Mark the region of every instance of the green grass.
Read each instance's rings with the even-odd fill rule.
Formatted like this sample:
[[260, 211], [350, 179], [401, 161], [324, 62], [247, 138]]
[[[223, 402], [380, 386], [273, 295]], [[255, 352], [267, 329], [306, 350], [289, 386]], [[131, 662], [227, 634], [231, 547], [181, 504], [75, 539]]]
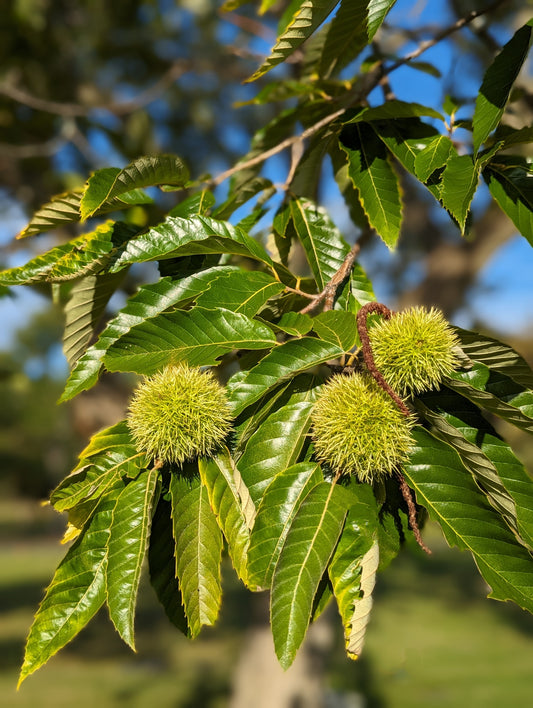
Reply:
[[[364, 693], [367, 708], [529, 708], [533, 686], [533, 617], [509, 604], [485, 600], [487, 589], [468, 555], [450, 550], [434, 527], [427, 536], [434, 556], [428, 557], [417, 549], [403, 553], [377, 580], [374, 609], [362, 658], [354, 663], [344, 658], [340, 626], [335, 611], [336, 645], [329, 659], [327, 682], [333, 691]], [[15, 688], [25, 637], [45, 587], [65, 549], [59, 545], [57, 527], [54, 536], [28, 537], [22, 530], [17, 535], [15, 507], [11, 507], [11, 542], [3, 536], [0, 546], [0, 704], [5, 708], [95, 708], [143, 708], [154, 705], [160, 708], [222, 708], [227, 706], [233, 672], [250, 618], [250, 596], [239, 591], [232, 575], [227, 574], [223, 613], [219, 627], [205, 632], [196, 642], [190, 642], [169, 625], [150, 588], [145, 584], [141, 589], [137, 627], [138, 654], [133, 654], [119, 639], [103, 611], [79, 635], [44, 667], [27, 679], [17, 694]]]

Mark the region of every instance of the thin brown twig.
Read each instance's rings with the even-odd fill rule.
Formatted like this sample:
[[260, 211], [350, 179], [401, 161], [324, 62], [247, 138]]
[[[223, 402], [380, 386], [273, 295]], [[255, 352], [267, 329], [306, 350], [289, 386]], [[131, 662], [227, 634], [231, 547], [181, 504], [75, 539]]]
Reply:
[[334, 302], [337, 291], [349, 275], [354, 265], [360, 250], [360, 246], [357, 242], [350, 250], [340, 267], [320, 293], [314, 296], [311, 302], [300, 311], [301, 314], [307, 314], [312, 311], [320, 304], [324, 301], [324, 306], [323, 310], [326, 311], [333, 309]]
[[400, 490], [408, 508], [408, 513], [409, 525], [418, 544], [427, 554], [431, 555], [432, 551], [427, 546], [422, 539], [417, 520], [417, 516], [416, 507], [412, 495], [411, 490], [408, 485], [403, 474], [398, 470], [397, 474]]

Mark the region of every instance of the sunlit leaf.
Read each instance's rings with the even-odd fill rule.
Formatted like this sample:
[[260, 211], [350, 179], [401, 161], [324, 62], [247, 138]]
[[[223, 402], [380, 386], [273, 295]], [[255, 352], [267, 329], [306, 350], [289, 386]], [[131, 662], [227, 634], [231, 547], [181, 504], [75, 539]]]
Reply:
[[462, 231], [464, 230], [471, 203], [479, 181], [479, 166], [474, 163], [469, 155], [453, 155], [449, 159], [443, 174], [440, 193], [443, 205], [457, 221]]
[[528, 165], [517, 160], [513, 165], [508, 164], [499, 156], [487, 166], [483, 172], [483, 176], [489, 188], [491, 194], [500, 207], [512, 221], [520, 233], [533, 247], [533, 187], [531, 183], [533, 179]]
[[239, 312], [249, 317], [253, 317], [263, 306], [268, 300], [284, 290], [284, 286], [269, 274], [258, 271], [252, 271], [234, 270], [212, 282], [208, 289], [199, 295], [196, 301], [198, 306], [208, 309], [224, 308], [235, 312]]
[[368, 18], [367, 22], [368, 30], [368, 40], [371, 41], [384, 20], [387, 14], [394, 4], [395, 4], [396, 0], [368, 0]]
[[313, 320], [313, 328], [317, 335], [323, 340], [338, 346], [342, 350], [346, 352], [350, 351], [355, 346], [357, 339], [357, 323], [355, 314], [351, 312], [333, 311], [320, 312]]
[[445, 166], [454, 152], [454, 147], [449, 137], [440, 134], [416, 155], [414, 164], [417, 177], [423, 182], [427, 181], [434, 171]]

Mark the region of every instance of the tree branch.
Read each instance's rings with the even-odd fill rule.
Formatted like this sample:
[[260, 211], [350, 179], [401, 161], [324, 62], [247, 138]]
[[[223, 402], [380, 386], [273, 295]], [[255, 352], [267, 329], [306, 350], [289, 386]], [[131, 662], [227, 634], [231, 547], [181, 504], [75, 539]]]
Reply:
[[359, 243], [356, 243], [349, 252], [338, 270], [326, 285], [322, 292], [315, 296], [312, 301], [299, 312], [302, 314], [306, 314], [314, 310], [320, 303], [324, 302], [324, 306], [323, 311], [327, 311], [333, 309], [334, 302], [336, 293], [338, 289], [350, 274], [360, 250]]

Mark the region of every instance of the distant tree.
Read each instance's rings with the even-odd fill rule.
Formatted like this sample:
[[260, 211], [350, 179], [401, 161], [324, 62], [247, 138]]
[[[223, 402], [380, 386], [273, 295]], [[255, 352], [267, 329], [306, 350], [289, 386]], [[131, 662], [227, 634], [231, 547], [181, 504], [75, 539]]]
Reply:
[[[250, 591], [270, 590], [270, 623], [281, 666], [290, 667], [309, 627], [334, 597], [338, 607], [350, 659], [361, 653], [376, 574], [385, 569], [406, 541], [428, 550], [420, 532], [427, 514], [440, 524], [449, 544], [471, 552], [495, 599], [510, 600], [533, 613], [533, 483], [519, 460], [487, 419], [500, 419], [530, 434], [533, 430], [533, 371], [513, 347], [480, 333], [450, 326], [434, 302], [449, 316], [462, 301], [477, 271], [464, 266], [470, 256], [492, 250], [516, 230], [533, 246], [533, 198], [529, 157], [533, 128], [516, 122], [514, 100], [528, 104], [530, 98], [519, 77], [530, 48], [533, 21], [522, 23], [499, 50], [491, 32], [517, 20], [515, 6], [501, 1], [472, 10], [438, 27], [421, 27], [388, 14], [395, 2], [301, 0], [283, 5], [273, 49], [249, 80], [263, 82], [252, 103], [267, 114], [246, 155], [215, 177], [203, 174], [205, 152], [188, 151], [188, 161], [167, 152], [135, 157], [128, 165], [95, 170], [83, 187], [65, 192], [38, 208], [20, 238], [89, 221], [79, 234], [0, 276], [1, 286], [50, 282], [65, 311], [63, 345], [71, 370], [62, 397], [63, 402], [96, 385], [103, 372], [132, 372], [145, 377], [134, 393], [127, 418], [93, 436], [74, 470], [50, 495], [55, 510], [69, 512], [68, 538], [75, 539], [50, 584], [29, 635], [21, 681], [73, 638], [105, 602], [119, 635], [133, 648], [135, 607], [143, 559], [148, 556], [150, 580], [172, 623], [192, 638], [217, 619], [221, 601], [220, 562], [225, 546], [239, 578]], [[367, 254], [371, 268], [377, 242], [400, 251], [403, 270], [410, 266], [409, 249], [401, 252], [401, 229], [414, 259], [425, 253], [429, 266], [418, 295], [425, 306], [394, 311], [376, 300], [371, 279], [358, 260]], [[449, 95], [447, 80], [423, 54], [471, 29], [491, 59], [471, 96]], [[160, 278], [137, 289], [96, 338], [99, 321], [130, 268], [155, 262]], [[392, 84], [407, 67], [414, 77], [428, 74], [442, 82], [442, 106], [401, 99], [405, 83]], [[320, 203], [325, 180], [342, 194], [353, 223], [349, 242]], [[124, 57], [131, 60], [128, 27], [146, 31], [161, 18], [152, 5], [124, 16]], [[197, 27], [220, 39], [223, 19], [203, 14]], [[291, 154], [281, 178], [262, 170], [283, 153]], [[504, 215], [503, 238], [481, 228], [496, 213]], [[447, 249], [461, 253], [463, 266], [447, 279]], [[38, 103], [6, 83], [3, 94], [38, 109]], [[237, 15], [233, 21], [245, 29], [267, 27], [251, 16]], [[210, 45], [192, 25], [186, 27], [194, 49]], [[164, 54], [166, 43], [148, 40], [142, 52]], [[415, 213], [427, 229], [438, 220], [440, 226], [414, 238]], [[485, 195], [485, 210], [471, 209], [475, 194]], [[223, 9], [233, 11], [245, 3], [234, 0]], [[277, 4], [262, 0], [260, 15]], [[402, 270], [394, 288], [401, 300]]]

